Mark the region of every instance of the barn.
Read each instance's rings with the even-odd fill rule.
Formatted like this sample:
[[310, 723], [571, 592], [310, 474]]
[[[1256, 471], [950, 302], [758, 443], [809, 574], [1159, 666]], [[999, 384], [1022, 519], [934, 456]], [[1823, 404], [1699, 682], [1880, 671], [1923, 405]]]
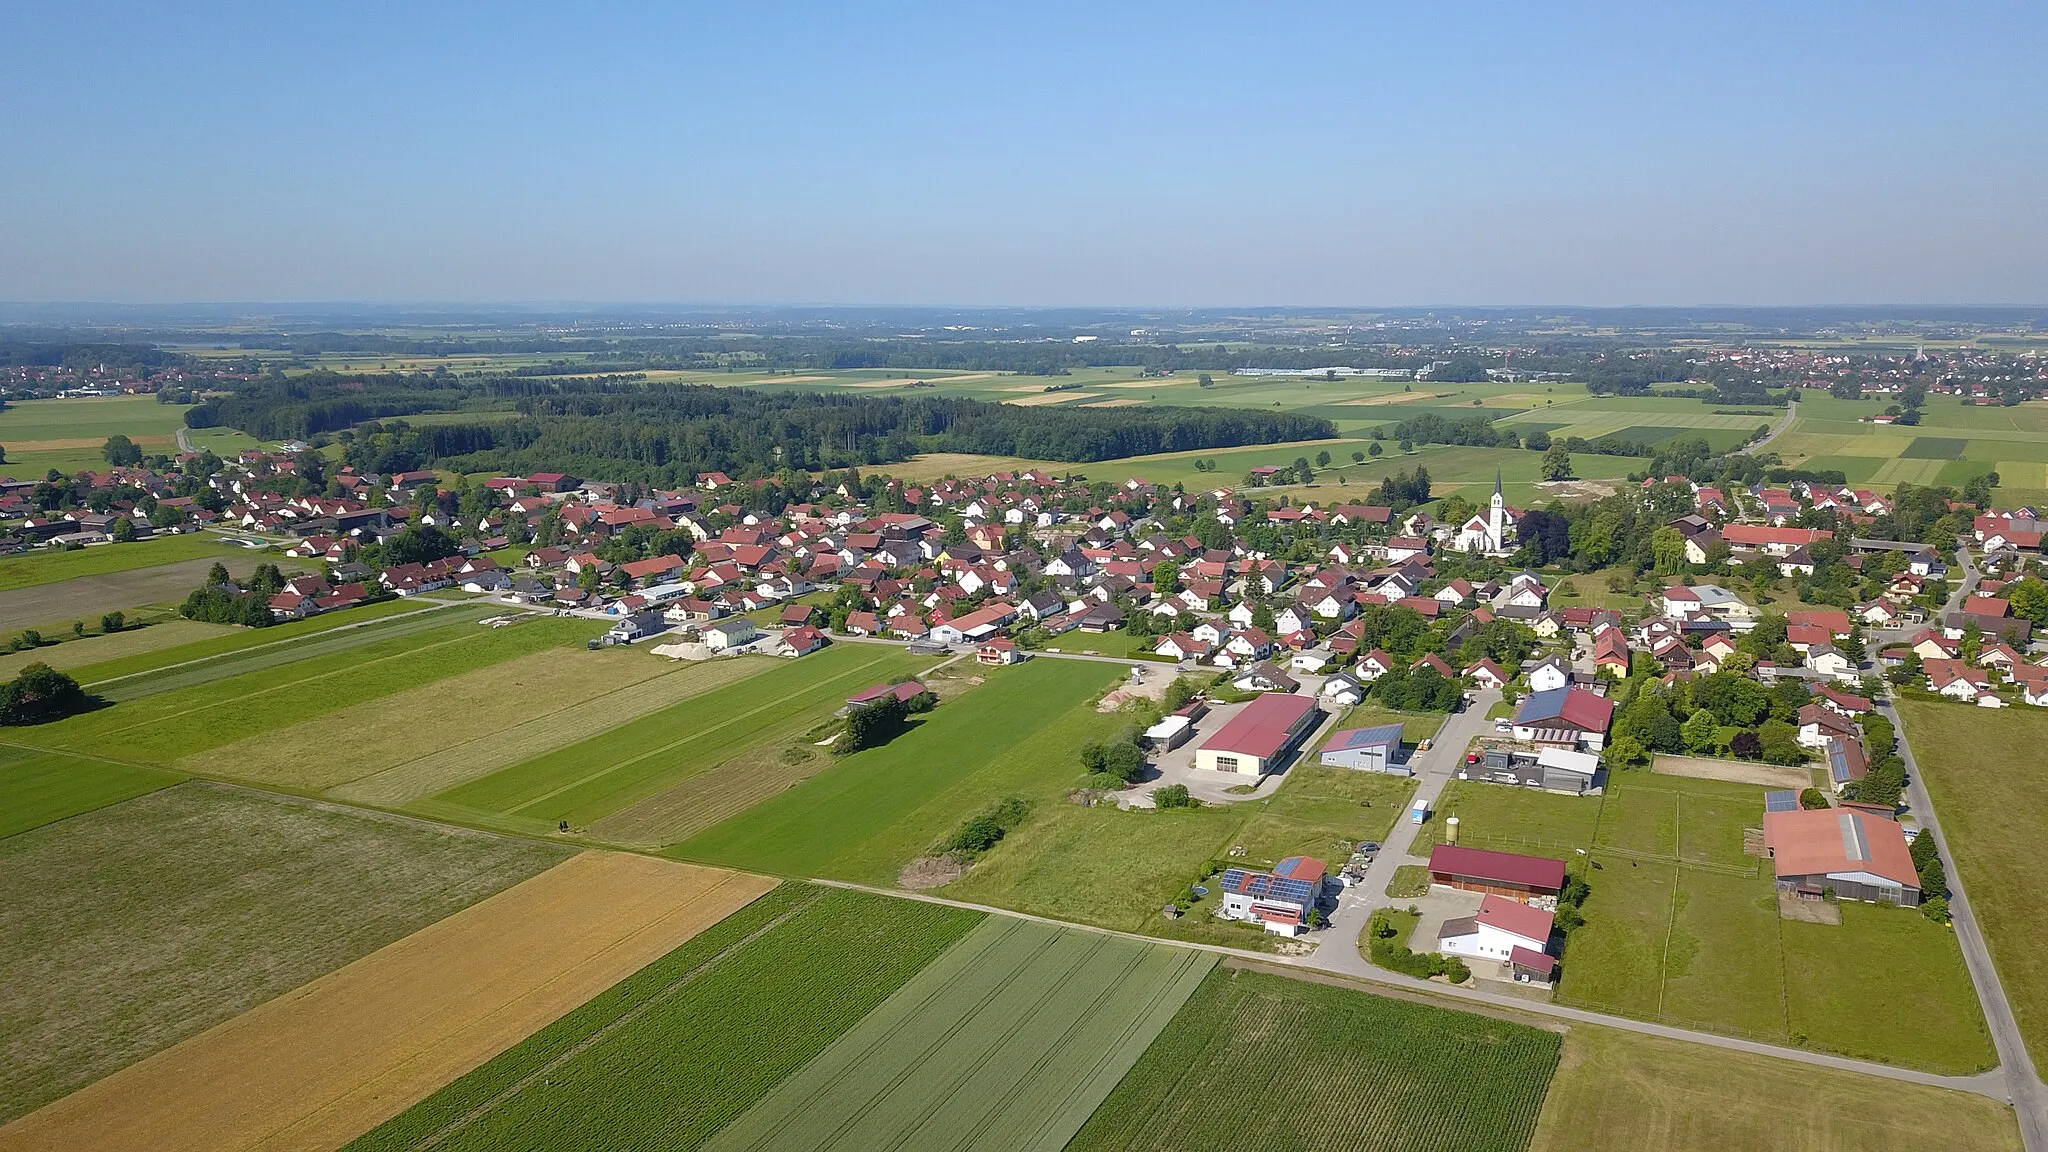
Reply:
[[1555, 898], [1562, 890], [1566, 876], [1566, 865], [1561, 861], [1440, 844], [1432, 849], [1429, 866], [1432, 884], [1502, 896], [1526, 903], [1539, 898]]
[[1319, 724], [1322, 715], [1311, 697], [1283, 693], [1269, 693], [1257, 697], [1195, 751], [1196, 768], [1255, 775], [1274, 770], [1282, 758]]
[[1817, 900], [1831, 890], [1838, 898], [1871, 902], [1886, 901], [1905, 907], [1917, 907], [1921, 901], [1920, 881], [1902, 828], [1896, 822], [1874, 814], [1846, 808], [1771, 810], [1768, 804], [1764, 819], [1764, 842], [1774, 862], [1778, 889]]

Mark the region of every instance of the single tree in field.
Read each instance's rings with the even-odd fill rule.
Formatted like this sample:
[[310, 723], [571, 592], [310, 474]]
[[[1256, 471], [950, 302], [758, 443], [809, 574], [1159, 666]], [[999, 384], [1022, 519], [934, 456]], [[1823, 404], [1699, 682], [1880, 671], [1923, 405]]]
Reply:
[[1554, 443], [1544, 454], [1541, 464], [1542, 473], [1545, 479], [1551, 481], [1569, 480], [1572, 476], [1572, 463], [1569, 451], [1561, 444]]
[[142, 456], [140, 448], [126, 435], [118, 433], [109, 437], [103, 445], [102, 454], [109, 463], [116, 466], [132, 466], [140, 463]]

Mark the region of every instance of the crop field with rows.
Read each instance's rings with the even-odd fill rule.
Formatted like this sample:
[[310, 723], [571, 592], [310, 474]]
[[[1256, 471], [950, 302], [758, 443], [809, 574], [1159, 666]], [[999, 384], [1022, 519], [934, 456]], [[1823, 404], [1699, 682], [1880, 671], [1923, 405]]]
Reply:
[[1399, 1152], [1520, 1152], [1529, 1145], [1561, 1049], [1560, 1035], [1495, 1019], [1239, 969], [1217, 969], [1067, 1147], [1077, 1152], [1144, 1152], [1228, 1148], [1249, 1152], [1296, 1150]]
[[900, 1148], [991, 1148], [1058, 1152], [1198, 986], [1215, 961], [1212, 954], [994, 917], [745, 1114], [709, 1145], [717, 1152]]
[[982, 920], [980, 913], [847, 891], [784, 884], [562, 1018], [349, 1145], [352, 1152], [410, 1149], [691, 1149], [702, 1144], [880, 1004]]

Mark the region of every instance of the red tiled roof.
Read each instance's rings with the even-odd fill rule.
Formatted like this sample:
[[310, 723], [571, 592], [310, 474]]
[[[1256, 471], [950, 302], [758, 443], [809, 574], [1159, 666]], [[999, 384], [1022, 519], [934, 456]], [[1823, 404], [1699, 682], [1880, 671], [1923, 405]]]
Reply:
[[1542, 942], [1547, 942], [1554, 918], [1551, 913], [1503, 896], [1488, 893], [1483, 899], [1476, 918], [1479, 923], [1491, 926], [1524, 938]]

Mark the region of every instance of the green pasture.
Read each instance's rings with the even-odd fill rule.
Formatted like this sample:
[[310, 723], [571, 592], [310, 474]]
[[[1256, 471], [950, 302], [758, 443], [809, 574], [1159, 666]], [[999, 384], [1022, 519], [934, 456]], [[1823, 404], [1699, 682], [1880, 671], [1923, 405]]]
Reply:
[[69, 550], [39, 550], [25, 555], [0, 558], [0, 591], [65, 581], [84, 576], [103, 575], [197, 559], [226, 560], [232, 556], [248, 556], [248, 551], [224, 544], [209, 533], [154, 537], [144, 540]]
[[150, 695], [18, 733], [17, 740], [26, 744], [166, 766], [187, 755], [391, 693], [424, 688], [441, 679], [519, 655], [580, 642], [596, 634], [600, 626], [590, 621], [548, 618], [492, 630], [462, 621], [341, 651]]
[[[1950, 1074], [1968, 1074], [1993, 1065], [1995, 1058], [1960, 952], [1949, 930], [1909, 910], [1845, 905], [1841, 926], [1782, 922], [1769, 862], [1743, 854], [1743, 828], [1761, 826], [1763, 787], [1626, 772], [1615, 774], [1601, 797], [1569, 797], [1476, 782], [1453, 782], [1418, 838], [1418, 851], [1441, 840], [1444, 818], [1458, 815], [1462, 845], [1563, 859], [1592, 886], [1583, 926], [1570, 933], [1556, 998], [1572, 1006]], [[1912, 992], [1873, 1003], [1852, 991], [1874, 982]]]
[[633, 975], [348, 1145], [349, 1152], [382, 1152], [431, 1146], [458, 1152], [469, 1149], [699, 1148], [793, 1075], [799, 1075], [847, 1034], [908, 994], [906, 987], [984, 920], [980, 913], [848, 891], [785, 883]]
[[1184, 1004], [1216, 962], [1213, 955], [1000, 917], [990, 918], [708, 1143], [713, 1152], [742, 1152], [909, 1147], [1063, 1148]]
[[563, 819], [580, 828], [702, 773], [761, 744], [793, 738], [827, 720], [851, 696], [875, 683], [904, 681], [931, 664], [929, 658], [913, 657], [892, 647], [844, 643], [763, 673], [702, 693], [594, 737], [502, 769], [413, 805], [417, 812], [550, 830]]
[[78, 756], [0, 744], [0, 839], [170, 786], [185, 778], [178, 774]]
[[[258, 628], [231, 626], [195, 625], [213, 634], [165, 647], [149, 647], [72, 666], [72, 673], [85, 685], [106, 685], [106, 690], [119, 692], [107, 683], [173, 665], [205, 660], [268, 645], [283, 645], [303, 637], [398, 615], [419, 612], [434, 605], [398, 598]], [[142, 630], [147, 632], [191, 622], [175, 622]]]
[[673, 857], [783, 875], [820, 876], [893, 885], [903, 866], [993, 802], [1013, 793], [1046, 808], [1081, 779], [1080, 745], [1113, 734], [1126, 718], [1097, 712], [1093, 702], [1120, 679], [1123, 670], [1113, 665], [1044, 659], [988, 673], [988, 683], [944, 703], [888, 745], [849, 755], [806, 781], [670, 849]]

